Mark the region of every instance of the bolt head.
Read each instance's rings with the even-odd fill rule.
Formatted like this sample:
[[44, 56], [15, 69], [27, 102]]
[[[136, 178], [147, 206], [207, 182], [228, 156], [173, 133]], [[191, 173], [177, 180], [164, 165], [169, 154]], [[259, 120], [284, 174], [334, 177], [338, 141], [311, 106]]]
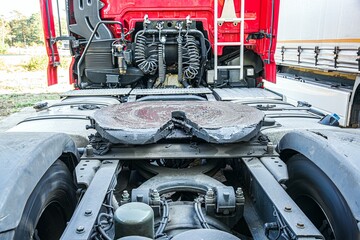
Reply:
[[206, 196], [209, 197], [214, 197], [214, 190], [211, 189], [213, 188], [209, 188], [206, 192]]
[[292, 210], [293, 209], [289, 206], [285, 206], [284, 209], [285, 212], [291, 212]]
[[83, 226], [79, 226], [76, 228], [76, 232], [79, 234], [84, 232], [85, 231], [85, 227]]
[[275, 148], [272, 142], [268, 142], [267, 145], [267, 152], [270, 154], [274, 153], [274, 148]]
[[296, 226], [301, 229], [305, 228], [305, 227], [304, 223], [299, 222], [299, 224], [298, 222]]
[[87, 209], [85, 212], [85, 216], [91, 216], [92, 214], [92, 210], [91, 209]]
[[237, 197], [242, 197], [243, 195], [243, 193], [242, 188], [238, 187], [235, 193]]

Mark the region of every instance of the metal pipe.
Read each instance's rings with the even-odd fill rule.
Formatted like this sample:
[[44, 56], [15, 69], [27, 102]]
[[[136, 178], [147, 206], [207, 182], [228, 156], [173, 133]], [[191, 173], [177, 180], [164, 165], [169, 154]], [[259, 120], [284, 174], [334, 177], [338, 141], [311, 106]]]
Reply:
[[[214, 83], [215, 81], [215, 84], [218, 79], [218, 70], [217, 72], [218, 66], [218, 29], [218, 0], [214, 0], [214, 43], [213, 47], [214, 46], [213, 50], [214, 54]], [[242, 39], [241, 41], [243, 41]]]
[[[240, 28], [240, 43], [241, 41], [240, 48], [240, 67], [241, 65], [240, 72], [240, 81], [244, 81], [244, 44], [244, 37], [245, 27], [244, 23], [245, 17], [245, 0], [241, 0], [241, 16], [240, 16], [242, 19]], [[247, 84], [246, 80], [245, 83]], [[216, 37], [217, 39], [217, 36]]]
[[183, 75], [182, 71], [183, 73], [182, 52], [182, 38], [180, 34], [179, 35], [177, 39], [178, 43], [178, 82], [184, 85], [184, 87], [186, 87], [183, 83], [183, 76], [181, 75]]
[[59, 29], [59, 35], [62, 36], [61, 24], [60, 15], [59, 4], [59, 0], [56, 0], [57, 6], [58, 21]]
[[96, 25], [88, 41], [80, 58], [77, 64], [77, 74], [78, 76], [77, 81], [76, 83], [77, 87], [81, 88], [81, 81], [80, 66], [91, 44], [98, 29], [101, 24], [119, 24], [121, 29], [121, 39], [124, 40], [124, 31], [122, 23], [118, 21], [99, 21]]
[[158, 61], [159, 79], [159, 86], [163, 84], [165, 80], [165, 76], [166, 72], [165, 69], [166, 67], [164, 63], [164, 55], [163, 57], [164, 51], [164, 46], [161, 42], [158, 46]]
[[271, 50], [273, 43], [272, 45], [273, 41], [273, 30], [274, 14], [274, 10], [275, 0], [272, 0], [271, 14], [271, 18], [270, 33], [270, 41], [268, 53], [268, 64], [270, 64], [271, 60]]
[[[45, 0], [46, 8], [47, 24], [49, 36], [49, 43], [51, 51], [51, 56], [53, 66], [55, 63], [54, 49], [51, 29], [50, 23], [49, 0]], [[51, 6], [52, 8], [52, 5]]]

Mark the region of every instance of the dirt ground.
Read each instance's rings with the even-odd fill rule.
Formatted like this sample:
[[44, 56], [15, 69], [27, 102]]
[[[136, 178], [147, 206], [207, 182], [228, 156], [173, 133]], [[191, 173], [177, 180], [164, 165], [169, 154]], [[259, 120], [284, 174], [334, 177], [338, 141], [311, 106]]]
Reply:
[[[46, 65], [46, 56], [44, 56], [45, 50], [39, 49], [38, 48], [31, 51], [26, 51], [26, 54], [20, 54], [0, 55], [0, 119], [22, 109], [22, 108], [32, 106], [36, 103], [44, 100], [59, 99], [59, 93], [67, 91], [74, 87], [68, 83], [68, 65], [70, 56], [65, 54], [61, 57], [64, 64], [58, 69], [59, 84], [52, 86], [47, 86]], [[45, 64], [42, 64], [32, 71], [28, 71], [26, 66], [28, 66], [32, 58], [45, 60]]]

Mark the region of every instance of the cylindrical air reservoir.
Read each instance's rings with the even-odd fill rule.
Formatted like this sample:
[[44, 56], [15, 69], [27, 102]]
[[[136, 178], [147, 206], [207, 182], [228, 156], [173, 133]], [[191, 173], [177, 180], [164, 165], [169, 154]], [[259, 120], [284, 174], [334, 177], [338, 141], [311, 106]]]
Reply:
[[151, 207], [145, 203], [137, 202], [132, 202], [123, 205], [118, 208], [115, 212], [114, 216], [115, 226], [115, 239], [128, 236], [140, 236], [147, 237], [152, 239], [154, 236], [154, 213]]

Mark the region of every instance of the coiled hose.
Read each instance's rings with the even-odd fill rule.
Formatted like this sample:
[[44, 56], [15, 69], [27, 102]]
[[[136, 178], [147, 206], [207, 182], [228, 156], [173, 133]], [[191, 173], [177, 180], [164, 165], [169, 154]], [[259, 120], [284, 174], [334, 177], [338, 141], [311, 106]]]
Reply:
[[178, 82], [180, 83], [186, 88], [190, 87], [186, 79], [183, 79], [183, 53], [182, 38], [179, 33], [178, 39], [177, 37], [178, 49]]
[[156, 47], [153, 49], [149, 51], [149, 55], [150, 56], [146, 57], [146, 48], [150, 47], [152, 45], [151, 43], [148, 47], [145, 40], [147, 40], [143, 33], [137, 36], [134, 57], [135, 55], [135, 60], [138, 66], [144, 74], [150, 74], [152, 75], [156, 73], [158, 66], [158, 62], [157, 55], [158, 57], [158, 52]]
[[159, 80], [161, 86], [164, 83], [166, 74], [166, 65], [164, 61], [164, 45], [161, 43], [159, 43], [158, 46], [158, 55], [159, 73]]
[[198, 75], [200, 67], [200, 53], [194, 36], [190, 35], [187, 34], [185, 39], [186, 41], [184, 48], [186, 49], [185, 53], [183, 53], [183, 59], [187, 59], [183, 63], [187, 65], [188, 66], [184, 68], [184, 79], [187, 80], [191, 80], [195, 78]]

